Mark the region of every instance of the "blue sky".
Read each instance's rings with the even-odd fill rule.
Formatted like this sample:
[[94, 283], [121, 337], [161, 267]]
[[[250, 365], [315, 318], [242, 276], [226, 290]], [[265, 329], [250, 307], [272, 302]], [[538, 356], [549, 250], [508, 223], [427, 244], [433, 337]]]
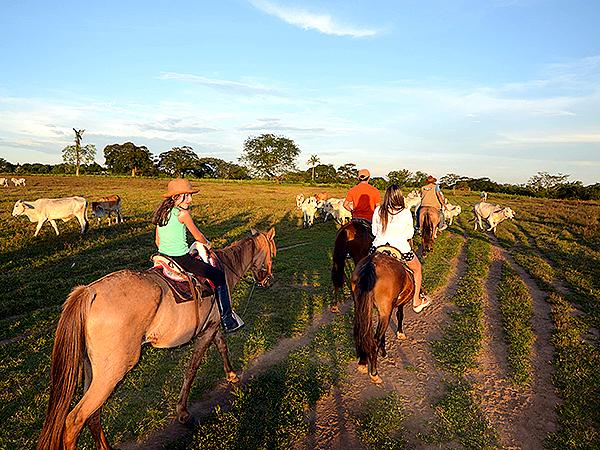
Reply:
[[313, 153], [325, 164], [341, 165], [351, 161], [379, 176], [398, 169], [421, 170], [439, 177], [451, 172], [473, 177], [487, 176], [498, 182], [523, 183], [536, 172], [565, 173], [587, 185], [600, 181], [600, 2], [571, 0], [307, 1], [251, 0], [189, 1], [165, 0], [84, 2], [32, 0], [2, 0], [0, 10], [0, 156], [12, 162], [61, 163], [61, 150], [75, 140], [72, 128], [85, 129], [82, 144], [96, 144], [98, 162], [103, 163], [102, 152], [105, 145], [129, 141], [146, 146], [156, 155], [177, 146], [189, 145], [201, 156], [212, 156], [236, 162], [248, 137], [272, 132], [293, 139], [300, 148], [299, 169]]

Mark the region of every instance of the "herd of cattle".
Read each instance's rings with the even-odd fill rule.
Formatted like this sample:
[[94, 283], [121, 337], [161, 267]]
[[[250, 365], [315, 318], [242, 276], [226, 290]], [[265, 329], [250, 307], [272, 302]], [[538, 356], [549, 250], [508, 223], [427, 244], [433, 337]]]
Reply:
[[[32, 222], [37, 222], [36, 230], [34, 236], [38, 235], [44, 223], [49, 221], [58, 236], [60, 234], [55, 220], [67, 221], [76, 217], [81, 227], [81, 232], [84, 233], [88, 228], [87, 212], [88, 202], [85, 198], [77, 196], [53, 199], [44, 198], [33, 201], [18, 200], [13, 207], [12, 215], [16, 217], [24, 215]], [[92, 214], [97, 220], [99, 225], [102, 218], [106, 217], [110, 226], [112, 223], [112, 216], [115, 215], [115, 223], [121, 223], [123, 219], [121, 211], [121, 198], [117, 195], [111, 195], [90, 203]]]
[[[322, 217], [323, 221], [327, 221], [329, 217], [333, 218], [338, 224], [343, 225], [351, 220], [351, 213], [343, 205], [345, 199], [331, 198], [325, 191], [305, 198], [303, 194], [297, 194], [296, 199], [296, 207], [302, 211], [303, 223], [303, 228], [311, 227], [314, 223], [316, 217]], [[489, 225], [488, 231], [496, 232], [497, 225], [506, 219], [514, 219], [514, 211], [509, 207], [505, 207], [487, 202], [487, 193], [481, 192], [480, 197], [481, 201], [473, 206], [473, 211], [475, 218], [475, 229], [484, 229], [483, 220], [487, 221]], [[446, 200], [446, 208], [444, 212], [444, 218], [448, 225], [452, 225], [453, 221], [462, 211], [461, 205], [453, 205]], [[405, 207], [411, 210], [415, 209], [421, 204], [421, 195], [419, 190], [413, 190], [405, 196]]]
[[[25, 178], [14, 178], [14, 177], [9, 180], [14, 184], [15, 187], [20, 187], [18, 186], [24, 187], [26, 186], [26, 182]], [[4, 187], [8, 187], [9, 186], [8, 179], [3, 177], [1, 178], [0, 179], [0, 186]]]

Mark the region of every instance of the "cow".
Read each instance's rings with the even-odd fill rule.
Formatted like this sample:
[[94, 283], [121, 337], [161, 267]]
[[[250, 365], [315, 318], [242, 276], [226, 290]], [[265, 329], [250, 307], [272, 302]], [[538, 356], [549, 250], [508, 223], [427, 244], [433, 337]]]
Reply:
[[461, 206], [459, 205], [453, 205], [448, 202], [446, 202], [446, 206], [447, 210], [444, 211], [444, 215], [445, 221], [449, 224], [447, 225], [452, 225], [454, 217], [457, 217], [462, 211]]
[[4, 187], [8, 187], [8, 179], [6, 178], [0, 178], [0, 186]]
[[483, 219], [487, 220], [490, 227], [486, 231], [492, 231], [495, 235], [497, 225], [506, 219], [514, 219], [515, 215], [513, 210], [509, 207], [503, 207], [484, 202], [479, 202], [473, 206], [473, 212], [475, 216], [475, 230], [477, 230], [478, 226], [483, 230], [482, 218]]
[[326, 192], [322, 192], [320, 193], [316, 193], [314, 196], [316, 199], [318, 203], [329, 199], [329, 194]]
[[323, 211], [325, 214], [325, 221], [329, 215], [338, 223], [342, 225], [350, 221], [352, 217], [350, 211], [343, 207], [344, 199], [335, 198], [331, 198], [323, 203]]
[[315, 216], [317, 212], [317, 202], [315, 197], [309, 197], [304, 200], [301, 207], [303, 214], [303, 227], [306, 228], [313, 226]]
[[15, 203], [12, 214], [15, 217], [23, 215], [27, 216], [31, 222], [38, 222], [34, 236], [38, 235], [43, 224], [47, 220], [51, 223], [57, 235], [59, 235], [56, 220], [60, 219], [66, 222], [75, 217], [80, 223], [82, 235], [88, 228], [88, 223], [86, 215], [87, 201], [82, 197], [65, 197], [67, 198], [50, 199], [44, 198], [36, 200], [32, 202], [29, 201], [19, 200]]
[[483, 191], [481, 192], [480, 193], [480, 198], [482, 202], [487, 202], [487, 196], [488, 196], [487, 192]]
[[305, 198], [303, 194], [298, 194], [296, 197], [296, 204], [297, 208], [301, 208], [302, 203], [303, 203]]
[[92, 215], [97, 218], [98, 225], [103, 217], [108, 217], [108, 224], [111, 225], [112, 223], [111, 217], [114, 212], [115, 214], [115, 224], [122, 223], [123, 221], [121, 210], [121, 199], [119, 195], [111, 195], [90, 203]]
[[16, 188], [17, 186], [21, 186], [25, 187], [26, 186], [26, 182], [25, 178], [18, 178], [18, 179], [13, 177], [11, 180]]
[[421, 202], [421, 195], [420, 191], [416, 190], [413, 190], [405, 196], [404, 195], [405, 206], [406, 208], [411, 209], [420, 206]]

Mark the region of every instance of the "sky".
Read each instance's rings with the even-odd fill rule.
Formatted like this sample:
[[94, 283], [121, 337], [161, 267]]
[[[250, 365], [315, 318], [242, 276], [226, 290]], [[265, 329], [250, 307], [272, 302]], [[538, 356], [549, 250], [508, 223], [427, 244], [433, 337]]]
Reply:
[[424, 171], [438, 177], [451, 173], [475, 178], [488, 177], [497, 182], [521, 184], [540, 171], [567, 174], [586, 185], [600, 182], [600, 2], [575, 0], [322, 0], [318, 1], [248, 0], [191, 1], [177, 0], [104, 0], [100, 2], [31, 0], [1, 0], [0, 5], [0, 157], [14, 163], [37, 162], [53, 164], [62, 162], [62, 148], [75, 142], [73, 128], [85, 130], [81, 145], [95, 144], [101, 165], [105, 145], [130, 141], [145, 146], [156, 156], [174, 147], [189, 146], [198, 154], [238, 163], [245, 139], [269, 132], [292, 139], [301, 150], [297, 167], [305, 170], [311, 154], [336, 167], [350, 162], [370, 169], [373, 176], [384, 176], [392, 170]]

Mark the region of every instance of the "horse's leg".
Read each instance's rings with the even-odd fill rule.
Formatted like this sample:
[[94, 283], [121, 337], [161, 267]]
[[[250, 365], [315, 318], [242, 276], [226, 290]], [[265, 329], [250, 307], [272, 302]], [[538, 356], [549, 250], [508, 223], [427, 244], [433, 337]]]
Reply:
[[197, 337], [191, 361], [186, 371], [182, 387], [176, 408], [177, 418], [180, 423], [186, 423], [190, 418], [190, 414], [187, 408], [187, 404], [190, 390], [198, 368], [201, 362], [203, 356], [215, 336], [216, 331], [220, 324], [218, 321]]
[[[92, 416], [106, 401], [114, 389], [116, 385], [139, 358], [139, 350], [136, 359], [132, 362], [124, 360], [118, 361], [111, 361], [111, 365], [95, 365], [93, 368], [93, 377], [89, 388], [75, 407], [68, 415], [65, 422], [64, 439], [64, 450], [75, 450], [77, 439], [84, 425]], [[100, 438], [99, 444], [101, 450], [110, 450], [111, 448], [105, 438]], [[100, 427], [99, 420], [99, 411], [97, 417], [92, 420], [91, 428]]]
[[229, 359], [228, 350], [225, 339], [220, 327], [218, 327], [214, 338], [214, 342], [222, 358], [227, 381], [234, 383], [241, 381], [237, 374], [232, 367]]
[[404, 332], [403, 331], [403, 319], [404, 313], [403, 309], [404, 305], [400, 304], [397, 309], [397, 317], [398, 329], [396, 335], [398, 339], [403, 340], [407, 338]]
[[[100, 408], [94, 412], [88, 420], [87, 424], [91, 432], [97, 448], [102, 449], [106, 449], [111, 448], [103, 431], [100, 419], [101, 408]], [[84, 392], [88, 390], [92, 380], [92, 370], [89, 358], [86, 357], [84, 361]]]

